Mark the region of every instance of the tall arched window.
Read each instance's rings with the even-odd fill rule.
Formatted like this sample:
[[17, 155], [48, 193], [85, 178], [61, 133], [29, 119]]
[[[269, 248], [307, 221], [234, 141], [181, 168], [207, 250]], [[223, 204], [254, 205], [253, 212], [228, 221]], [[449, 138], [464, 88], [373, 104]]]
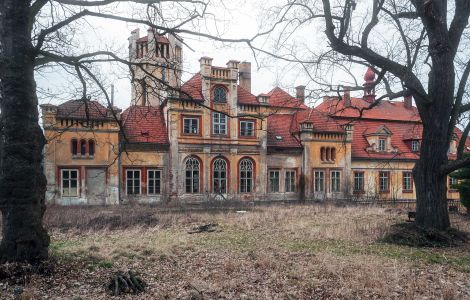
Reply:
[[240, 183], [240, 192], [243, 193], [251, 193], [253, 190], [253, 161], [247, 158], [240, 160], [239, 166], [239, 170], [240, 174], [239, 173]]
[[87, 144], [85, 140], [82, 139], [80, 142], [80, 153], [83, 157], [84, 156], [86, 155], [86, 151], [87, 145], [85, 144]]
[[95, 152], [95, 144], [94, 140], [89, 140], [88, 143], [88, 148], [89, 156], [94, 156]]
[[213, 189], [214, 193], [219, 193], [223, 194], [227, 193], [227, 163], [225, 159], [221, 158], [218, 158], [213, 161]]
[[200, 163], [198, 159], [194, 157], [191, 157], [186, 160], [185, 165], [185, 189], [186, 193], [199, 193], [200, 187], [200, 178], [199, 180], [200, 172]]
[[76, 139], [72, 139], [71, 144], [71, 152], [73, 156], [76, 156], [78, 151], [78, 141]]

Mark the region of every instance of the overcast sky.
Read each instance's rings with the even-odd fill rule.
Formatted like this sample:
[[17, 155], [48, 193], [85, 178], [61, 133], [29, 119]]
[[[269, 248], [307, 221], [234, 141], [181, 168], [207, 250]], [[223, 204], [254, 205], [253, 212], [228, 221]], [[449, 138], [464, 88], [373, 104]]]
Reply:
[[[294, 86], [309, 83], [300, 66], [287, 66], [279, 60], [271, 59], [264, 56], [259, 58], [260, 68], [258, 68], [251, 50], [247, 45], [234, 43], [226, 45], [194, 36], [185, 36], [185, 41], [190, 48], [184, 46], [183, 53], [184, 65], [183, 82], [199, 71], [199, 57], [208, 56], [214, 58], [213, 65], [218, 66], [225, 66], [228, 60], [248, 61], [252, 62], [252, 93], [256, 95], [265, 92], [269, 92], [274, 86], [279, 86], [294, 94]], [[206, 24], [202, 24], [200, 31], [214, 33], [215, 23], [221, 36], [232, 38], [245, 38], [250, 37], [258, 33], [265, 20], [267, 7], [283, 0], [268, 1], [254, 0], [226, 1], [220, 0], [219, 4], [211, 8], [210, 14], [214, 16]], [[88, 18], [89, 29], [83, 29], [80, 36], [80, 47], [86, 51], [108, 49], [112, 49], [123, 57], [128, 57], [128, 39], [131, 30], [139, 27], [141, 36], [147, 35], [147, 28], [117, 21]], [[67, 73], [58, 70], [54, 73], [49, 73], [44, 76], [37, 76], [38, 87], [51, 92], [62, 91], [63, 99], [55, 97], [39, 99], [42, 102], [50, 102], [57, 104], [67, 98], [68, 91], [75, 89], [77, 95], [81, 87], [75, 78], [67, 81]], [[127, 70], [114, 67], [105, 67], [102, 72], [108, 84], [115, 84], [115, 104], [121, 108], [127, 108], [131, 102], [130, 84]], [[320, 43], [324, 39], [321, 33], [317, 35], [311, 31], [299, 32], [305, 35], [305, 40], [311, 44]], [[258, 46], [268, 47], [272, 46], [267, 43]], [[98, 99], [103, 103], [105, 99]]]

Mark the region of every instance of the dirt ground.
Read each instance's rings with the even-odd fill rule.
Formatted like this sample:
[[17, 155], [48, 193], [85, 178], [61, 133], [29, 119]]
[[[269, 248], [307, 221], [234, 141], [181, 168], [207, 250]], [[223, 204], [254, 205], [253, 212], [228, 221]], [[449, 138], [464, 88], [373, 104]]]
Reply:
[[[45, 223], [51, 235], [51, 270], [45, 274], [3, 279], [0, 283], [0, 299], [14, 299], [14, 293], [20, 299], [270, 299], [470, 299], [470, 245], [442, 249], [416, 248], [386, 244], [379, 241], [393, 224], [406, 221], [406, 210], [369, 207], [339, 207], [332, 205], [275, 205], [244, 210], [184, 211], [138, 206], [110, 208], [50, 207], [45, 217]], [[106, 292], [109, 279], [116, 271], [134, 270], [147, 284], [146, 293], [113, 297]], [[452, 214], [453, 227], [470, 232], [470, 219]], [[194, 227], [211, 223], [217, 224], [215, 232], [189, 233]]]

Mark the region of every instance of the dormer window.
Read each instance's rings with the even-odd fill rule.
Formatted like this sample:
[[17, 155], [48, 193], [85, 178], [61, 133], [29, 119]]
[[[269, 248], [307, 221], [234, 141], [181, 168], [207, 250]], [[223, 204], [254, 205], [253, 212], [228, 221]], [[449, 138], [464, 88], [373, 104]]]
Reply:
[[384, 138], [379, 138], [378, 143], [378, 151], [385, 151], [386, 149], [386, 139]]
[[219, 86], [214, 89], [213, 96], [213, 101], [216, 103], [223, 103], [227, 102], [227, 93], [225, 89], [224, 88]]
[[411, 147], [412, 151], [414, 152], [418, 152], [420, 147], [420, 144], [418, 140], [412, 140]]

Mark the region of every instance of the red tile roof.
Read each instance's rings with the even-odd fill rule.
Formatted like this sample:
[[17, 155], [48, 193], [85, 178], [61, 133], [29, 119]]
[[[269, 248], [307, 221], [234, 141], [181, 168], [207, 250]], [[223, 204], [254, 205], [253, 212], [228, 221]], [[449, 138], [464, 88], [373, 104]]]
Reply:
[[169, 145], [167, 130], [163, 113], [160, 107], [142, 106], [131, 106], [123, 112], [121, 116], [123, 126], [126, 137], [130, 143], [152, 143], [156, 144]]
[[187, 81], [181, 86], [181, 99], [188, 99], [200, 101], [204, 101], [204, 97], [202, 93], [202, 77], [200, 73], [197, 73]]
[[276, 87], [267, 94], [269, 97], [268, 104], [273, 107], [279, 107], [296, 108], [300, 108], [304, 109], [308, 108], [302, 101], [290, 95], [290, 94], [278, 87]]
[[316, 107], [317, 110], [339, 117], [356, 118], [361, 116], [360, 112], [362, 108], [362, 119], [369, 119], [393, 120], [398, 121], [420, 121], [420, 117], [416, 107], [408, 108], [404, 107], [404, 102], [383, 100], [376, 106], [368, 110], [367, 109], [371, 104], [361, 98], [351, 98], [351, 107], [345, 107], [343, 101], [335, 97], [334, 98], [330, 97]]
[[291, 126], [294, 121], [294, 115], [286, 114], [280, 114], [278, 115], [274, 115], [268, 116], [267, 122], [268, 120], [267, 143], [268, 147], [287, 148], [302, 148], [300, 143], [293, 135], [291, 131]]
[[292, 130], [298, 132], [300, 129], [300, 124], [304, 122], [311, 122], [313, 125], [313, 130], [316, 132], [344, 132], [340, 122], [330, 117], [326, 114], [310, 107], [309, 109], [298, 111], [295, 115], [295, 121], [292, 126]]
[[248, 105], [259, 105], [259, 103], [256, 97], [248, 91], [242, 87], [238, 85], [237, 87], [238, 101], [239, 104]]
[[57, 118], [67, 119], [88, 120], [86, 119], [95, 120], [112, 120], [113, 116], [107, 108], [98, 102], [90, 100], [91, 101], [77, 100], [71, 100], [61, 104], [57, 106]]

